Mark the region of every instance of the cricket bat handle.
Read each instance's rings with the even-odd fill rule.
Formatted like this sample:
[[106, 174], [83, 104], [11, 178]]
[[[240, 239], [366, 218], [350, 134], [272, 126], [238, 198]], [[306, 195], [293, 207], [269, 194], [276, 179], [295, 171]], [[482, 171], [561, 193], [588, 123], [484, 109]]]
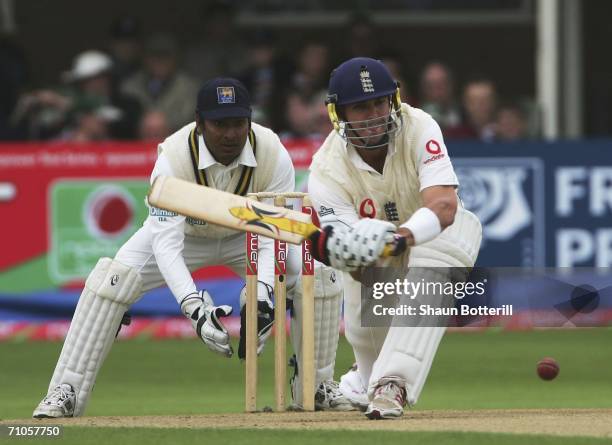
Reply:
[[393, 241], [385, 246], [381, 255], [384, 258], [393, 256], [397, 256], [401, 254], [406, 250], [407, 246], [407, 242], [405, 237], [396, 234]]

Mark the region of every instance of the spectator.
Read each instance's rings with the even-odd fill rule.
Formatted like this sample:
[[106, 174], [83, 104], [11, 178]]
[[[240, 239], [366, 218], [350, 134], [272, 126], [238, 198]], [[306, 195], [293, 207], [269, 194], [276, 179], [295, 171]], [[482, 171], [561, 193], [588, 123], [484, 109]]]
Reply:
[[329, 48], [323, 43], [315, 41], [311, 41], [303, 45], [298, 55], [296, 70], [293, 75], [290, 87], [295, 91], [304, 95], [311, 95], [327, 87], [327, 78], [329, 75]]
[[333, 129], [333, 125], [332, 125], [325, 102], [327, 95], [327, 91], [322, 91], [314, 97], [313, 104], [311, 110], [311, 125], [310, 134], [312, 138], [320, 139], [322, 141], [328, 136]]
[[172, 37], [166, 34], [158, 34], [151, 37], [145, 45], [144, 65], [143, 69], [125, 81], [122, 85], [122, 89], [125, 93], [130, 94], [138, 99], [146, 112], [154, 108], [163, 112], [168, 118], [171, 132], [185, 125], [193, 120], [193, 98], [197, 96], [198, 84], [195, 80], [178, 69], [178, 45]]
[[67, 114], [72, 106], [71, 100], [65, 95], [51, 89], [42, 89], [25, 93], [20, 96], [12, 114], [10, 118], [10, 126], [22, 134], [24, 138], [34, 140], [44, 140], [56, 137], [61, 133], [67, 123]]
[[105, 111], [112, 110], [112, 118], [106, 122], [110, 136], [116, 139], [134, 138], [136, 134], [136, 126], [140, 115], [141, 109], [137, 100], [114, 89], [111, 74], [112, 62], [109, 56], [99, 51], [90, 50], [81, 53], [74, 58], [72, 69], [62, 74], [64, 85], [57, 90], [47, 89], [32, 92], [22, 96], [14, 114], [14, 122], [25, 122], [28, 136], [37, 139], [54, 138], [63, 131], [65, 126], [71, 124], [70, 119], [77, 111], [81, 112], [82, 105], [88, 108], [104, 107]]
[[109, 53], [113, 61], [113, 77], [115, 82], [119, 84], [137, 72], [141, 66], [141, 54], [142, 50], [140, 24], [134, 17], [124, 16], [115, 20], [111, 25], [110, 34]]
[[225, 0], [216, 0], [211, 2], [205, 8], [202, 15], [202, 30], [204, 35], [202, 41], [186, 50], [185, 55], [185, 69], [193, 76], [201, 80], [222, 76], [232, 76], [243, 72], [246, 67], [248, 57], [244, 42], [238, 37], [234, 23], [234, 10], [229, 1]]
[[28, 79], [28, 72], [25, 54], [21, 47], [9, 36], [0, 34], [0, 140], [11, 139], [17, 139], [21, 136], [17, 130], [9, 124], [10, 117], [17, 102], [20, 93]]
[[365, 56], [375, 58], [379, 58], [377, 44], [378, 40], [375, 34], [375, 30], [370, 19], [365, 13], [357, 12], [349, 19], [348, 28], [348, 36], [346, 40], [348, 44], [346, 51], [346, 57], [349, 58]]
[[273, 37], [270, 33], [259, 29], [250, 39], [251, 45], [249, 52], [249, 64], [247, 68], [238, 78], [244, 83], [251, 95], [253, 111], [253, 120], [276, 129], [279, 125], [280, 114], [283, 112], [282, 108], [284, 95], [286, 88], [286, 80], [289, 76], [286, 68], [287, 64], [279, 59]]
[[151, 141], [156, 143], [161, 142], [169, 135], [171, 134], [167, 116], [159, 110], [152, 109], [143, 115], [139, 127], [139, 139], [146, 141]]
[[289, 131], [291, 135], [299, 137], [308, 137], [313, 129], [312, 119], [315, 109], [320, 105], [317, 101], [322, 91], [326, 91], [327, 78], [329, 73], [328, 64], [329, 52], [327, 46], [321, 43], [312, 41], [305, 44], [298, 55], [297, 68], [292, 77], [287, 97], [286, 110]]
[[528, 135], [528, 122], [526, 113], [520, 105], [516, 103], [509, 102], [500, 106], [496, 113], [495, 134], [495, 139], [501, 141], [514, 141], [526, 139]]
[[141, 107], [136, 99], [117, 90], [113, 82], [112, 75], [113, 62], [108, 55], [97, 51], [87, 51], [78, 55], [75, 59], [72, 70], [63, 74], [64, 80], [70, 85], [69, 94], [77, 107], [79, 101], [91, 102], [100, 106], [115, 110], [113, 119], [109, 123], [109, 132], [113, 139], [133, 139], [136, 135], [136, 128], [141, 112]]
[[402, 103], [414, 104], [414, 99], [410, 95], [410, 90], [409, 86], [402, 73], [401, 64], [398, 58], [390, 55], [391, 56], [384, 56], [381, 60], [389, 70], [394, 79], [399, 82], [401, 99]]
[[453, 77], [449, 68], [441, 62], [431, 62], [424, 67], [421, 77], [421, 108], [428, 113], [437, 121], [441, 128], [445, 137], [451, 138], [458, 137], [466, 133], [466, 129], [462, 125], [461, 113], [460, 108], [455, 98]]
[[497, 98], [496, 88], [492, 80], [485, 78], [478, 78], [470, 81], [465, 85], [463, 95], [463, 104], [466, 115], [466, 123], [470, 128], [472, 137], [485, 141], [490, 141], [495, 137], [494, 124]]
[[67, 127], [56, 140], [79, 143], [87, 143], [104, 141], [111, 138], [110, 126], [119, 118], [119, 110], [109, 106], [103, 105], [94, 100], [81, 99], [78, 103], [73, 106], [70, 113], [70, 119]]

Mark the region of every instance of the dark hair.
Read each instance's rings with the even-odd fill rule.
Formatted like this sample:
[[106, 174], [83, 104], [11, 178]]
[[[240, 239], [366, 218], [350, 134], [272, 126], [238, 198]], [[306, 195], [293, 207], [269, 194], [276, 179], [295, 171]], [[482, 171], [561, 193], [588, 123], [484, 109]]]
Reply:
[[434, 65], [437, 65], [441, 67], [447, 74], [450, 83], [454, 84], [455, 81], [453, 72], [449, 65], [442, 61], [440, 60], [434, 59], [429, 61], [425, 64], [425, 65], [421, 73], [421, 82], [422, 82], [425, 71], [429, 68]]

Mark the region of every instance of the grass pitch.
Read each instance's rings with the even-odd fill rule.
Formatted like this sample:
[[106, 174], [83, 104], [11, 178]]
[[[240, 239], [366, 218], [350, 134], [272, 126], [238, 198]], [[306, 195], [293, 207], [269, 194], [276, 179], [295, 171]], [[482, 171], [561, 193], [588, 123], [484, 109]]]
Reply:
[[[482, 333], [448, 333], [442, 342], [416, 411], [434, 410], [612, 408], [612, 386], [610, 382], [612, 328], [517, 332], [489, 331]], [[244, 399], [243, 366], [237, 358], [225, 359], [210, 352], [202, 343], [195, 340], [178, 341], [125, 341], [116, 343], [99, 376], [87, 412], [88, 416], [183, 416], [213, 413], [242, 413]], [[292, 443], [361, 443], [409, 441], [416, 443], [553, 443], [611, 443], [610, 439], [581, 438], [478, 433], [432, 432], [301, 431], [216, 429], [114, 428], [90, 428], [67, 426], [61, 442], [70, 443], [185, 443], [202, 440], [224, 443]], [[61, 348], [61, 343], [0, 343], [2, 395], [0, 399], [0, 420], [30, 418], [33, 409], [44, 394]], [[273, 405], [273, 345], [269, 343], [260, 362], [259, 406]], [[545, 355], [558, 359], [561, 371], [557, 379], [547, 382], [540, 380], [535, 371], [536, 362]], [[342, 337], [336, 367], [338, 377], [353, 361], [350, 348]]]
[[[551, 445], [598, 445], [609, 444], [610, 440], [580, 437], [559, 437], [535, 435], [446, 432], [439, 433], [429, 432], [402, 432], [324, 431], [304, 431], [280, 434], [272, 430], [233, 430], [211, 429], [195, 430], [158, 428], [154, 429], [132, 428], [69, 427], [65, 429], [62, 437], [55, 443], [81, 445], [95, 445], [103, 443], [129, 445], [140, 445], [197, 444], [201, 443], [214, 444], [249, 445], [306, 445], [331, 443], [336, 444], [364, 445], [381, 444], [458, 445], [514, 445], [518, 444]], [[40, 442], [41, 439], [19, 439], [18, 443]]]

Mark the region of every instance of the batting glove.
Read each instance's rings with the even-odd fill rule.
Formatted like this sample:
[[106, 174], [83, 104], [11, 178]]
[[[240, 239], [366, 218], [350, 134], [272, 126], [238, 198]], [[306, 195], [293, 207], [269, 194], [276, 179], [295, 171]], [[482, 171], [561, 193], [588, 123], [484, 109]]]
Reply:
[[387, 244], [392, 243], [397, 229], [395, 225], [389, 222], [365, 217], [349, 228], [337, 226], [327, 235], [326, 246], [330, 265], [338, 270], [353, 271], [363, 266], [369, 266], [378, 260]]

